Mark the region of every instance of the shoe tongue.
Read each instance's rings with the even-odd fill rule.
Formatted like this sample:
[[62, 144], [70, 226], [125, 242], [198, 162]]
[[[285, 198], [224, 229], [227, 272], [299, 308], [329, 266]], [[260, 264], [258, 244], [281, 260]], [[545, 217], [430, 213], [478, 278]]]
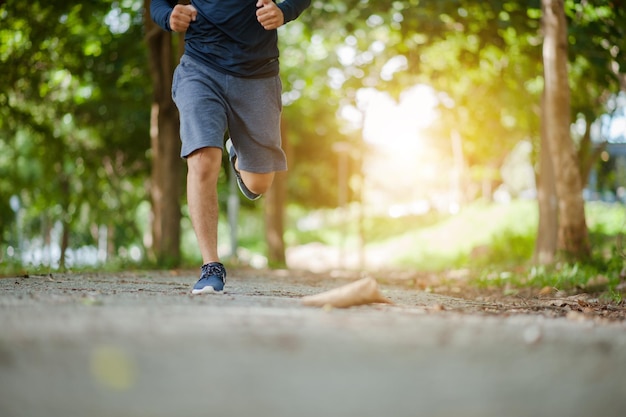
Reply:
[[201, 269], [203, 271], [202, 272], [208, 275], [219, 275], [224, 274], [225, 271], [222, 264], [218, 262], [213, 262], [203, 265]]

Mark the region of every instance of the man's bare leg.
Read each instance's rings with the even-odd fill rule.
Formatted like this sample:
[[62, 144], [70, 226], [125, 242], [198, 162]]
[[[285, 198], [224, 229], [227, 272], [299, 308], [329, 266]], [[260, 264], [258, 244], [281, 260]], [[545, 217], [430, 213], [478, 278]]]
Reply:
[[193, 227], [204, 264], [220, 261], [217, 250], [218, 214], [217, 183], [222, 161], [222, 152], [221, 148], [206, 147], [193, 152], [187, 159], [188, 170], [187, 179], [187, 193], [188, 205]]

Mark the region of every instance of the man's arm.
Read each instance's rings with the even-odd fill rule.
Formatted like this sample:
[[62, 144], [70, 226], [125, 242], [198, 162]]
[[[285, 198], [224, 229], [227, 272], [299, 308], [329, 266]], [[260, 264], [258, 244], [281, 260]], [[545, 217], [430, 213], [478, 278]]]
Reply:
[[256, 4], [257, 8], [257, 19], [262, 26], [267, 30], [272, 30], [276, 29], [284, 24], [297, 18], [303, 10], [307, 8], [310, 4], [310, 0], [286, 0], [278, 4], [273, 0], [258, 0]]
[[192, 21], [195, 21], [197, 14], [196, 9], [190, 5], [177, 4], [179, 0], [152, 0], [150, 10], [151, 16], [154, 21], [165, 30], [178, 32], [182, 32], [186, 31]]
[[168, 31], [172, 31], [172, 28], [170, 26], [170, 17], [172, 13], [174, 6], [176, 6], [179, 0], [151, 0], [150, 9], [150, 14], [153, 21], [158, 25], [164, 29]]
[[311, 0], [285, 0], [277, 4], [283, 13], [284, 19], [284, 23], [286, 23], [296, 19], [304, 10], [310, 6]]

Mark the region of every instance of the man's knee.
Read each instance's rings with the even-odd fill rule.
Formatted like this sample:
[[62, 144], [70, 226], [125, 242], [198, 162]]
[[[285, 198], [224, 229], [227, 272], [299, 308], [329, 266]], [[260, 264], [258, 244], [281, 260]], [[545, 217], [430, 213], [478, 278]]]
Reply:
[[197, 150], [193, 152], [187, 157], [188, 173], [189, 176], [205, 179], [217, 179], [222, 163], [222, 151], [220, 148], [206, 147]]

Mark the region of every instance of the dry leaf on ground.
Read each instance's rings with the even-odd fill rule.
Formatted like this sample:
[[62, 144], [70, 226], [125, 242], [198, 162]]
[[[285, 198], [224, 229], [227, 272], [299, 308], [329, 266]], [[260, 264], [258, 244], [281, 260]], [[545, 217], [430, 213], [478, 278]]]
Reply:
[[372, 278], [365, 278], [340, 287], [315, 295], [302, 297], [303, 305], [320, 307], [329, 306], [340, 308], [344, 308], [361, 305], [375, 303], [385, 303], [392, 304], [392, 301], [384, 297], [379, 290], [377, 282]]

